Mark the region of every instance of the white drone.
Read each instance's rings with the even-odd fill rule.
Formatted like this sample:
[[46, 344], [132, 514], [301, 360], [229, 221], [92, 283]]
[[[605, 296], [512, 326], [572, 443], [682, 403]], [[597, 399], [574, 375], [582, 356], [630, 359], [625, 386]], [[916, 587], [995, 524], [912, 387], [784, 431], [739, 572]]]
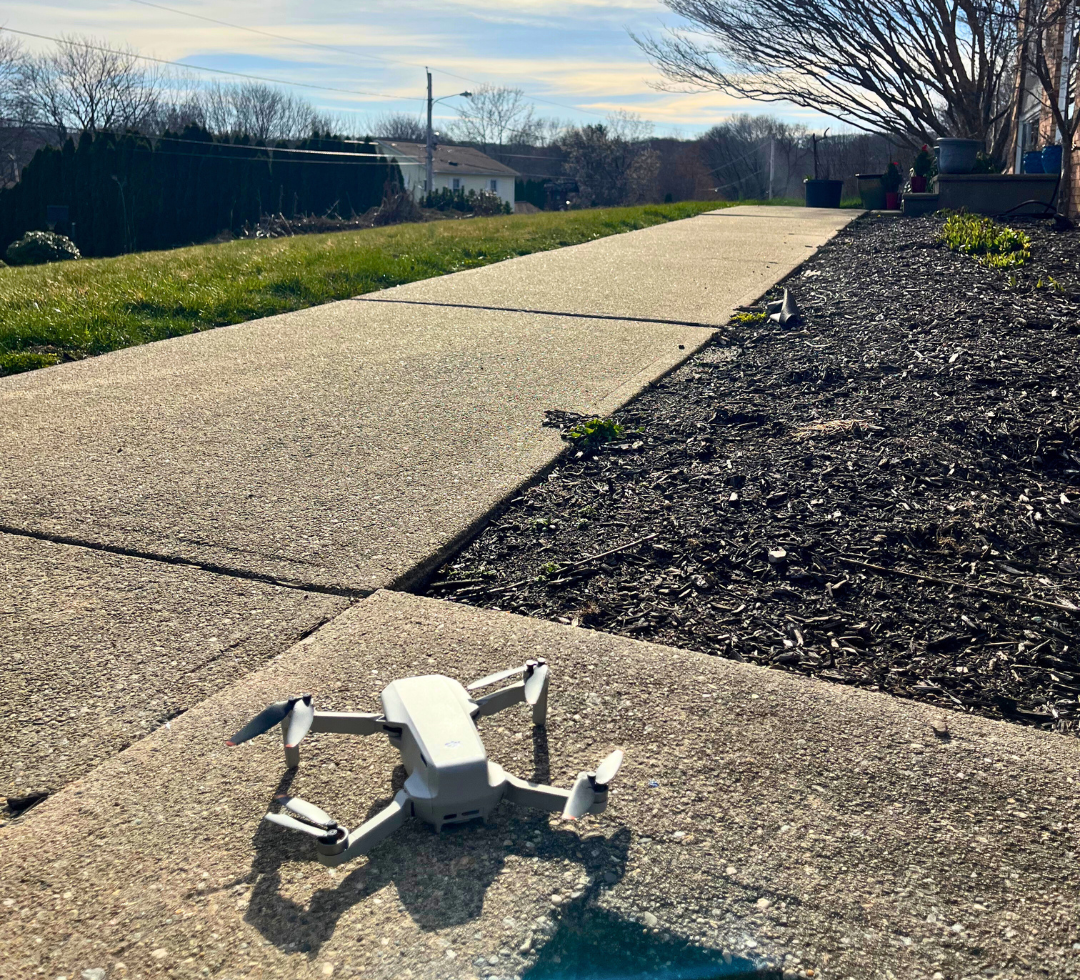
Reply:
[[[269, 813], [263, 819], [317, 838], [318, 861], [332, 867], [370, 851], [413, 815], [439, 829], [450, 824], [486, 819], [502, 800], [547, 811], [561, 811], [565, 819], [575, 819], [587, 813], [601, 813], [607, 806], [608, 786], [622, 764], [623, 751], [614, 751], [592, 772], [581, 772], [570, 790], [528, 782], [506, 773], [500, 766], [488, 760], [475, 720], [524, 701], [532, 706], [534, 726], [546, 722], [549, 667], [543, 660], [529, 660], [525, 665], [504, 670], [471, 683], [467, 689], [453, 679], [438, 674], [394, 680], [380, 694], [383, 714], [315, 711], [310, 693], [271, 704], [226, 742], [234, 747], [281, 724], [287, 767], [299, 766], [299, 743], [309, 731], [359, 735], [387, 734], [392, 745], [400, 751], [408, 779], [388, 806], [351, 832], [320, 808], [297, 797], [279, 796], [276, 801], [293, 814]], [[517, 675], [524, 675], [518, 682], [473, 701], [468, 693]]]

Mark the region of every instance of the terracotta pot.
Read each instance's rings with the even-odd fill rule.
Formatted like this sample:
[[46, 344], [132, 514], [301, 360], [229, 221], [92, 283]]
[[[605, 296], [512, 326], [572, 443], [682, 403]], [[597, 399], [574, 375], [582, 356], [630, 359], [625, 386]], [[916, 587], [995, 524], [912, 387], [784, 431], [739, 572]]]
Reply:
[[899, 192], [887, 192], [885, 194], [885, 206], [886, 210], [899, 210]]
[[910, 179], [911, 191], [914, 193], [923, 193], [926, 191], [927, 183], [927, 176], [912, 175]]

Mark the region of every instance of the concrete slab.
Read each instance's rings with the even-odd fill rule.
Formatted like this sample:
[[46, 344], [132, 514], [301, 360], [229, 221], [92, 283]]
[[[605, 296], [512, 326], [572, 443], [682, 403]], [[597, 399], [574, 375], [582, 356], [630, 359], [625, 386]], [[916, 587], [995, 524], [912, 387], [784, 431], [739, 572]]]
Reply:
[[19, 798], [38, 792], [54, 791], [286, 649], [348, 606], [349, 600], [212, 574], [201, 569], [153, 562], [0, 533], [0, 643], [4, 667], [0, 674], [0, 796]]
[[357, 298], [364, 303], [410, 302], [455, 304], [489, 308], [543, 311], [713, 325], [725, 324], [737, 306], [754, 301], [779, 279], [790, 273], [861, 212], [787, 207], [737, 207], [553, 251], [532, 254], [478, 269], [413, 283]]
[[[8, 977], [76, 977], [89, 968], [113, 977], [547, 977], [584, 975], [566, 962], [590, 935], [606, 934], [609, 947], [585, 949], [591, 967], [616, 959], [624, 940], [652, 944], [668, 960], [685, 955], [688, 942], [740, 961], [783, 962], [791, 977], [1075, 977], [1080, 969], [1080, 872], [1077, 867], [1080, 744], [1074, 739], [951, 714], [948, 738], [934, 735], [932, 710], [896, 699], [603, 634], [406, 595], [378, 592], [261, 671], [203, 703], [36, 808], [0, 833], [0, 955]], [[252, 713], [279, 696], [310, 689], [324, 708], [373, 710], [380, 687], [399, 675], [440, 671], [464, 680], [535, 654], [549, 658], [553, 672], [548, 729], [531, 732], [523, 706], [481, 722], [489, 753], [512, 772], [565, 785], [618, 744], [628, 753], [606, 813], [567, 827], [504, 805], [489, 825], [439, 835], [411, 822], [368, 857], [331, 871], [313, 862], [310, 840], [258, 821], [274, 792], [289, 789], [353, 824], [390, 796], [396, 755], [381, 737], [310, 736], [295, 774], [283, 773], [280, 743], [273, 735], [228, 751], [221, 741]]]
[[83, 362], [0, 379], [0, 527], [68, 538], [311, 586], [367, 593], [438, 557], [496, 503], [556, 457], [563, 447], [555, 430], [541, 427], [547, 409], [607, 414], [709, 340], [710, 331], [690, 327], [347, 301], [118, 352]]

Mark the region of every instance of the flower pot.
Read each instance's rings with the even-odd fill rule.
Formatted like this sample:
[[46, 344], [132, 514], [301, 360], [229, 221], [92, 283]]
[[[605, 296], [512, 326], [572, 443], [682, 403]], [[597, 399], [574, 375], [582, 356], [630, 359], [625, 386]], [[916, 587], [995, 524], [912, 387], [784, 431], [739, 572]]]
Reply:
[[978, 140], [951, 138], [945, 138], [937, 141], [936, 147], [939, 152], [939, 172], [945, 174], [963, 174], [972, 172], [975, 166], [978, 153], [983, 147], [983, 142]]
[[1041, 151], [1029, 151], [1024, 154], [1023, 161], [1023, 172], [1027, 174], [1040, 174], [1044, 173], [1043, 158]]
[[843, 189], [843, 180], [829, 180], [807, 179], [804, 181], [805, 193], [805, 203], [807, 207], [822, 208], [839, 208]]
[[863, 208], [869, 210], [881, 210], [885, 208], [885, 192], [883, 182], [883, 174], [856, 174], [858, 186]]
[[1063, 149], [1061, 145], [1049, 145], [1044, 147], [1041, 153], [1041, 160], [1044, 173], [1051, 174], [1056, 174], [1061, 172]]
[[924, 175], [912, 175], [910, 178], [910, 187], [912, 193], [922, 193], [926, 192], [928, 178]]
[[900, 196], [898, 191], [885, 191], [885, 210], [899, 210], [899, 198]]

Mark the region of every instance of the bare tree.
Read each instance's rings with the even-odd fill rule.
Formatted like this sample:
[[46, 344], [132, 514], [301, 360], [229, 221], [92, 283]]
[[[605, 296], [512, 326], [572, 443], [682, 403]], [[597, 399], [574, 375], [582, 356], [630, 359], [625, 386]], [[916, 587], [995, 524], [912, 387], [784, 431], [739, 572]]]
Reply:
[[19, 42], [9, 35], [0, 34], [0, 186], [16, 181], [22, 165], [26, 162], [24, 152], [28, 130], [33, 121], [33, 108], [25, 97], [26, 57]]
[[319, 113], [309, 101], [284, 90], [260, 83], [251, 82], [238, 85], [214, 84], [193, 92], [187, 103], [183, 114], [198, 122], [211, 132], [222, 135], [247, 135], [261, 141], [288, 140], [300, 139], [333, 128], [332, 120]]
[[426, 126], [420, 117], [401, 112], [390, 112], [381, 114], [372, 118], [369, 128], [371, 135], [382, 139], [411, 142], [426, 142]]
[[532, 104], [527, 101], [522, 89], [502, 86], [481, 85], [458, 109], [460, 119], [452, 127], [452, 136], [460, 141], [479, 144], [485, 148], [512, 143], [535, 143], [545, 128], [535, 116]]
[[772, 189], [781, 196], [786, 193], [791, 174], [796, 171], [805, 151], [803, 144], [806, 127], [786, 123], [771, 116], [744, 115], [736, 115], [724, 123], [713, 127], [700, 138], [703, 160], [716, 184], [715, 191], [729, 199], [760, 199], [768, 197], [770, 192], [770, 162], [772, 169]]
[[1024, 76], [1035, 81], [1034, 94], [1041, 106], [1043, 118], [1050, 123], [1048, 137], [1051, 141], [1060, 142], [1063, 148], [1060, 187], [1065, 189], [1059, 195], [1058, 209], [1067, 215], [1073, 211], [1071, 197], [1074, 142], [1080, 119], [1077, 103], [1077, 85], [1078, 45], [1080, 41], [1080, 12], [1070, 0], [1026, 0], [1022, 12], [1022, 34], [1020, 46], [1020, 69]]
[[900, 4], [884, 0], [662, 0], [667, 7], [690, 22], [695, 31], [673, 30], [660, 37], [634, 37], [671, 85], [715, 90], [763, 102], [786, 102], [826, 114], [864, 132], [888, 133], [912, 146], [944, 136], [984, 139], [988, 153], [1000, 157], [1008, 140], [1008, 119], [1015, 69], [1019, 0], [907, 0]]
[[73, 131], [92, 132], [144, 127], [147, 121], [155, 117], [159, 109], [162, 77], [159, 69], [143, 67], [134, 51], [128, 48], [116, 50], [107, 48], [104, 42], [72, 35], [61, 40], [52, 52], [27, 60], [23, 77], [24, 95], [31, 110], [37, 117], [53, 126], [63, 136]]
[[565, 154], [564, 169], [578, 184], [580, 197], [588, 205], [613, 205], [634, 203], [650, 198], [659, 170], [659, 155], [647, 143], [652, 127], [631, 113], [621, 112], [613, 115], [604, 124], [592, 124], [569, 129], [564, 133], [560, 144]]

